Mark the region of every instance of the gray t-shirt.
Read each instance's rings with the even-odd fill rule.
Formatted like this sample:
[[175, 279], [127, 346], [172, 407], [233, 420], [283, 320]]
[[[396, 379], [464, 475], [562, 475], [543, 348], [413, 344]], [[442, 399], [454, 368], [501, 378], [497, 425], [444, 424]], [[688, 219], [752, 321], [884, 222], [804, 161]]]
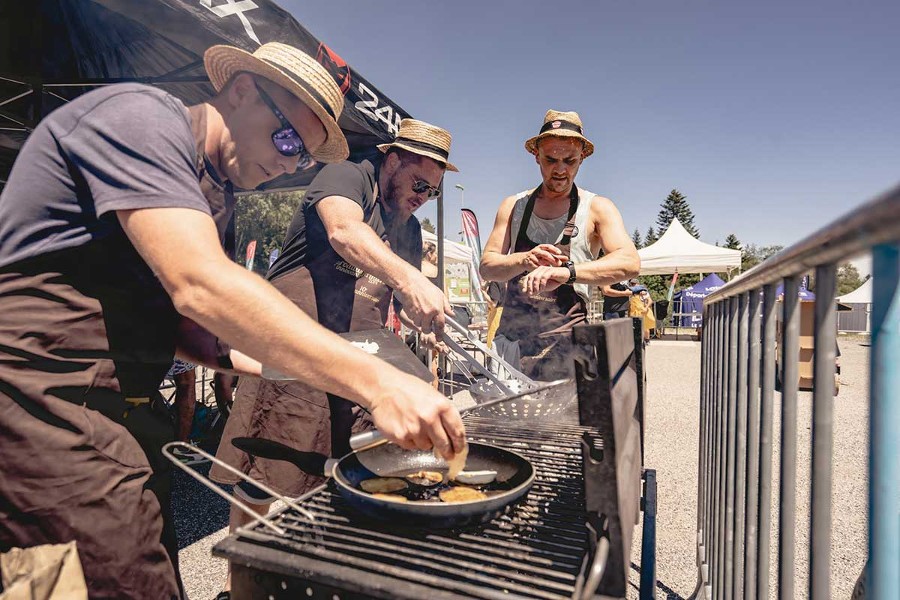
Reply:
[[200, 189], [196, 166], [197, 154], [187, 110], [181, 102], [162, 90], [139, 84], [119, 84], [101, 88], [83, 95], [55, 111], [43, 120], [29, 137], [18, 156], [10, 177], [0, 196], [0, 268], [34, 257], [60, 250], [78, 247], [122, 231], [113, 211], [155, 207], [191, 208], [210, 214], [210, 208]]

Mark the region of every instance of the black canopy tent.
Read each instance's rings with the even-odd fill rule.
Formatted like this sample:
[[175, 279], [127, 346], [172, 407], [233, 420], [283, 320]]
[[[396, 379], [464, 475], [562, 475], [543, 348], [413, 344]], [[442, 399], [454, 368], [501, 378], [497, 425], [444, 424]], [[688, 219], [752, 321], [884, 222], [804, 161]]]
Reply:
[[[360, 160], [377, 153], [376, 145], [393, 139], [406, 112], [350, 66], [339, 55], [304, 28], [289, 13], [270, 0], [23, 0], [0, 3], [0, 191], [7, 179], [20, 147], [41, 118], [57, 107], [96, 86], [125, 81], [137, 81], [160, 86], [190, 105], [201, 102], [214, 94], [202, 64], [203, 51], [214, 44], [230, 44], [252, 52], [263, 43], [278, 41], [300, 48], [315, 58], [333, 74], [346, 98], [339, 122], [348, 140], [352, 160]], [[283, 176], [260, 187], [260, 191], [286, 190], [306, 187], [316, 173], [316, 169]], [[443, 198], [437, 199], [439, 277], [443, 278]]]
[[[162, 87], [188, 104], [200, 103], [214, 93], [202, 65], [203, 51], [215, 44], [231, 44], [252, 52], [263, 43], [277, 40], [299, 48], [313, 56], [332, 73], [345, 95], [345, 105], [339, 121], [349, 141], [351, 158], [360, 159], [377, 151], [375, 145], [394, 138], [401, 119], [409, 115], [297, 22], [290, 14], [269, 0], [27, 0], [0, 4], [0, 109], [0, 188], [6, 180], [18, 150], [39, 120], [58, 106], [95, 86], [124, 81], [138, 81]], [[290, 189], [306, 186], [315, 172], [311, 171], [286, 176], [264, 185], [262, 189]]]

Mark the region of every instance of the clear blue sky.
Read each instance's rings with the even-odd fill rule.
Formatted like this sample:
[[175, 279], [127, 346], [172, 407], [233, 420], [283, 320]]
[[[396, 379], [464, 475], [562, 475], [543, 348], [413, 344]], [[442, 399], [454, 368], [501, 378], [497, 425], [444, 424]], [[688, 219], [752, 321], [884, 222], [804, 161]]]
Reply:
[[[540, 183], [537, 166], [522, 145], [539, 130], [546, 108], [578, 111], [597, 150], [583, 165], [575, 182], [617, 203], [629, 232], [654, 225], [659, 206], [671, 189], [677, 188], [689, 199], [702, 240], [713, 243], [732, 232], [744, 243], [789, 245], [900, 181], [900, 2], [648, 1], [539, 2], [525, 1], [416, 1], [278, 0], [280, 5], [413, 116], [448, 128], [454, 136], [451, 158], [462, 172], [446, 176], [447, 237], [458, 240], [460, 195], [453, 184], [465, 185], [465, 205], [476, 210], [485, 240], [501, 198]], [[418, 213], [434, 220], [434, 206], [428, 205]]]

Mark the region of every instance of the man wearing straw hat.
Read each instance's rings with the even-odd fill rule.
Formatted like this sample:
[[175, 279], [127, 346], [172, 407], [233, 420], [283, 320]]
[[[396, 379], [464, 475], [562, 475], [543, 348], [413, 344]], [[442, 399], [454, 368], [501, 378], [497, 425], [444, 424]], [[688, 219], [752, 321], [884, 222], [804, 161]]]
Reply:
[[[341, 163], [325, 166], [312, 182], [288, 229], [282, 251], [266, 276], [274, 286], [330, 330], [340, 333], [383, 328], [392, 296], [402, 305], [401, 319], [422, 332], [441, 331], [445, 314], [453, 314], [445, 295], [421, 271], [423, 246], [420, 223], [412, 214], [438, 193], [445, 170], [458, 170], [449, 160], [451, 135], [439, 127], [413, 119], [404, 119], [393, 142], [379, 146], [380, 160]], [[323, 478], [306, 475], [288, 463], [248, 457], [229, 442], [235, 437], [258, 437], [276, 441], [300, 450], [339, 457], [349, 452], [350, 431], [360, 428], [359, 408], [338, 396], [319, 392], [300, 382], [276, 382], [247, 377], [239, 384], [235, 403], [218, 450], [218, 457], [283, 494], [297, 496], [320, 484]], [[240, 483], [234, 487], [236, 496], [266, 510], [273, 499], [251, 484]], [[210, 476], [221, 483], [237, 483], [235, 475], [215, 466]], [[244, 513], [232, 510], [232, 527], [248, 521]], [[302, 420], [288, 418], [297, 413], [306, 415]]]
[[348, 155], [346, 141], [336, 121], [344, 102], [338, 87], [319, 63], [294, 48], [273, 42], [251, 54], [228, 46], [214, 46], [205, 55], [205, 67], [218, 94], [207, 103], [189, 108], [161, 90], [138, 84], [112, 85], [84, 94], [45, 118], [26, 141], [0, 198], [0, 550], [75, 540], [91, 598], [174, 598], [182, 595], [174, 563], [162, 543], [161, 501], [149, 487], [160, 442], [172, 437], [172, 423], [159, 413], [157, 389], [176, 352], [184, 359], [241, 373], [260, 374], [260, 362], [369, 407], [379, 428], [406, 448], [434, 446], [447, 456], [464, 445], [462, 423], [448, 402], [431, 388], [339, 340], [261, 279], [227, 259], [220, 241], [231, 210], [229, 185], [248, 188], [314, 163], [341, 161]]
[[[539, 186], [506, 198], [499, 208], [493, 229], [486, 243], [479, 271], [486, 280], [507, 282], [507, 292], [497, 342], [511, 347], [511, 355], [519, 354], [524, 371], [537, 379], [549, 380], [569, 376], [574, 372], [570, 331], [573, 326], [585, 320], [587, 303], [593, 286], [616, 282], [637, 275], [640, 265], [638, 254], [612, 201], [576, 186], [574, 181], [583, 160], [593, 154], [594, 146], [583, 134], [582, 123], [578, 113], [548, 110], [539, 133], [525, 142], [525, 149], [535, 157], [543, 180]], [[604, 256], [596, 259], [602, 249]]]

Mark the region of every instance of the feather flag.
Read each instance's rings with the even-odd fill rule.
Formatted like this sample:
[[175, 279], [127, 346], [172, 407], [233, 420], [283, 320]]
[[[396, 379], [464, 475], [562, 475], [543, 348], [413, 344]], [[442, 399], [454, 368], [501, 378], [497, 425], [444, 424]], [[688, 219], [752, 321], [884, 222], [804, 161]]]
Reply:
[[671, 303], [674, 293], [674, 288], [678, 278], [678, 272], [676, 271], [673, 276], [669, 288], [667, 295], [667, 301]]

